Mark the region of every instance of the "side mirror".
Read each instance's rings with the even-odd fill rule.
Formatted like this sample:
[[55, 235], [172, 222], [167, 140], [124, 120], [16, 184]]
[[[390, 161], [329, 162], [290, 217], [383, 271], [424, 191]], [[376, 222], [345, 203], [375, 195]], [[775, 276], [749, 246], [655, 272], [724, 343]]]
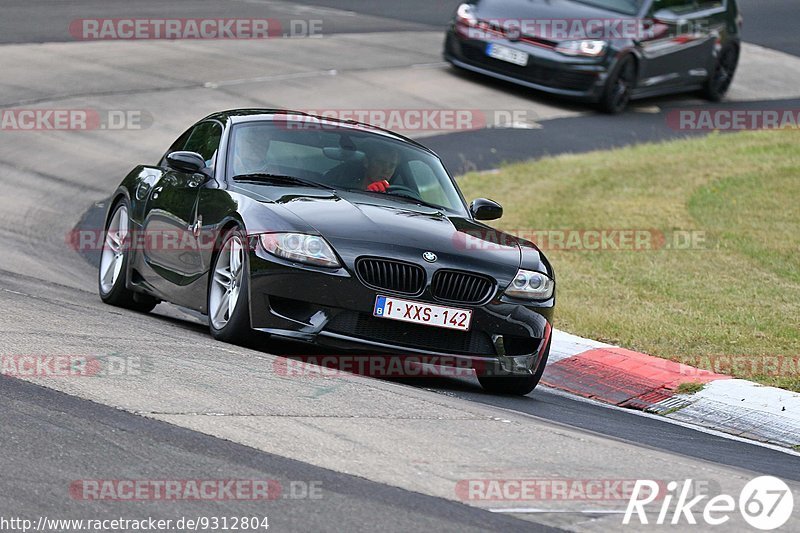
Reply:
[[501, 218], [503, 213], [503, 209], [501, 205], [491, 200], [483, 198], [479, 198], [470, 203], [470, 211], [473, 217], [477, 220], [493, 220]]
[[189, 173], [205, 173], [202, 171], [206, 168], [205, 161], [201, 155], [195, 152], [183, 151], [176, 151], [167, 155], [167, 164], [172, 168], [179, 171]]

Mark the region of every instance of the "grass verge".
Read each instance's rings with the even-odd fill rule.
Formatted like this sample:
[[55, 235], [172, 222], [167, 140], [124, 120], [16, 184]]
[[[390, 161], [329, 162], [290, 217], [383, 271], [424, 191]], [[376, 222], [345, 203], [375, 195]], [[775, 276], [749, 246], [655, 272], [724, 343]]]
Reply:
[[[784, 130], [726, 134], [575, 155], [565, 155], [502, 167], [497, 173], [471, 173], [458, 180], [467, 198], [486, 196], [502, 203], [506, 216], [495, 227], [538, 240], [556, 269], [558, 297], [555, 325], [565, 331], [692, 365], [800, 392], [800, 130]], [[595, 234], [583, 230], [637, 230], [651, 246], [596, 249]]]

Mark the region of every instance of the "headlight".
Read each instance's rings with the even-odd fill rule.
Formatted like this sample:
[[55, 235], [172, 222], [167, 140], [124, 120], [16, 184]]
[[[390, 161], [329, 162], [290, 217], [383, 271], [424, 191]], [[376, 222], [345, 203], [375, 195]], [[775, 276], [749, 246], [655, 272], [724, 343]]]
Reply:
[[513, 281], [505, 291], [506, 295], [518, 298], [532, 300], [546, 300], [552, 297], [554, 289], [554, 281], [546, 275], [538, 272], [519, 269]]
[[456, 17], [457, 21], [468, 26], [473, 26], [477, 24], [477, 19], [473, 13], [474, 5], [464, 3], [459, 5], [456, 12]]
[[271, 233], [259, 235], [261, 244], [266, 251], [278, 257], [292, 261], [324, 267], [337, 267], [341, 266], [331, 246], [320, 236], [295, 233]]
[[600, 40], [575, 40], [573, 41], [563, 41], [556, 46], [556, 51], [568, 56], [583, 56], [596, 57], [600, 55], [606, 50], [607, 42]]

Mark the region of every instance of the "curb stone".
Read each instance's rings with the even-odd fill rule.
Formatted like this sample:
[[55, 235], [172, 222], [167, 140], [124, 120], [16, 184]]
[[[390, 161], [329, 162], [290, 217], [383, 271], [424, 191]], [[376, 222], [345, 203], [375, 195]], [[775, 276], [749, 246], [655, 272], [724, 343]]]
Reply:
[[[554, 330], [550, 356], [542, 381], [544, 385], [584, 397], [619, 406], [659, 414], [675, 420], [763, 442], [791, 448], [800, 445], [800, 393], [767, 386], [648, 355], [612, 345], [576, 336], [559, 330]], [[677, 390], [682, 383], [704, 383], [703, 389], [693, 394], [682, 394]]]

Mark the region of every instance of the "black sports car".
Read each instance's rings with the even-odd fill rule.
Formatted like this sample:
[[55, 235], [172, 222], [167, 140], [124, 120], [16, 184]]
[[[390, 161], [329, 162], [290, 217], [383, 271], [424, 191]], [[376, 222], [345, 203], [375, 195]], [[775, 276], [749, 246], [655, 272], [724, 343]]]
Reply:
[[496, 231], [478, 221], [500, 218], [503, 208], [490, 200], [478, 199], [468, 205], [437, 155], [410, 139], [363, 124], [326, 119], [297, 112], [259, 109], [227, 111], [207, 116], [179, 137], [157, 165], [134, 167], [114, 193], [107, 212], [99, 274], [99, 293], [106, 303], [147, 311], [163, 300], [208, 314], [212, 336], [227, 342], [243, 341], [254, 331], [335, 348], [393, 355], [443, 355], [477, 369], [483, 387], [499, 393], [526, 394], [538, 384], [548, 355], [555, 297], [553, 268], [534, 244]]
[[625, 109], [631, 99], [681, 92], [699, 90], [711, 101], [721, 100], [730, 86], [738, 63], [742, 20], [735, 0], [474, 0], [460, 5], [448, 31], [444, 48], [444, 58], [455, 66], [549, 93], [597, 103], [607, 112], [616, 113]]

